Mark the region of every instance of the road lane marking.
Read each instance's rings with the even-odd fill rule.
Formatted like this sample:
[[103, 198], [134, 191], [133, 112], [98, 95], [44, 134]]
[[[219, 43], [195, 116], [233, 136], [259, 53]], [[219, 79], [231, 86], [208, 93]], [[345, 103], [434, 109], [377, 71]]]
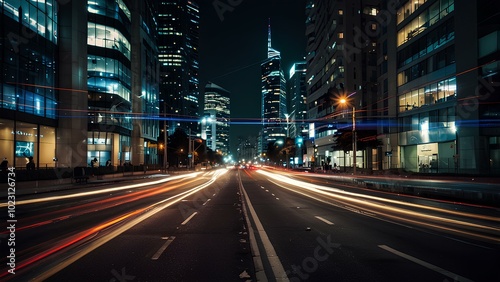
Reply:
[[[170, 236], [172, 237], [166, 237], [168, 238], [166, 242], [161, 246], [153, 256], [151, 259], [153, 260], [157, 260], [166, 249], [172, 242], [175, 238], [175, 236]], [[165, 239], [165, 237], [162, 237], [162, 239]]]
[[182, 222], [181, 225], [185, 225], [199, 212], [194, 212], [194, 213], [190, 215], [187, 219]]
[[[228, 170], [219, 170], [222, 172], [203, 184], [150, 205], [146, 208], [141, 209], [129, 214], [139, 214], [138, 216], [128, 221], [125, 221], [123, 225], [117, 226], [112, 225], [110, 232], [94, 239], [85, 247], [78, 250], [78, 252], [73, 252], [66, 256], [65, 260], [36, 275], [32, 280], [35, 281], [44, 281], [55, 274], [101, 246], [147, 219], [168, 207], [169, 207], [194, 194], [209, 186], [217, 180], [217, 177], [224, 175]], [[90, 229], [81, 232], [70, 238], [78, 240], [78, 237], [83, 233], [90, 231]], [[94, 234], [96, 234], [96, 227], [92, 227]], [[52, 252], [53, 250], [48, 250], [48, 252]], [[84, 237], [88, 238], [89, 236]]]
[[[282, 264], [263, 226], [255, 210], [245, 189], [244, 188], [240, 177], [239, 180], [239, 188], [243, 195], [243, 204], [246, 205], [246, 209], [244, 208], [245, 217], [249, 227], [250, 235], [253, 235], [253, 228], [249, 219], [250, 216], [255, 224], [255, 228], [260, 238], [276, 281], [281, 282], [289, 282], [289, 280]], [[257, 281], [268, 281], [264, 269], [256, 241], [255, 239], [253, 240], [250, 236], [251, 245], [253, 245], [252, 252], [254, 252], [254, 262], [256, 265], [256, 271]], [[247, 208], [250, 215], [247, 214]]]
[[210, 200], [211, 202], [211, 199], [207, 199], [207, 201], [206, 201], [201, 205], [205, 206]]
[[469, 279], [434, 265], [426, 262], [414, 257], [396, 250], [392, 248], [385, 245], [379, 245], [377, 246], [381, 248], [394, 254], [411, 261], [432, 270], [444, 275], [453, 279], [453, 281], [467, 282], [471, 282], [473, 281]]
[[316, 216], [314, 217], [320, 220], [329, 225], [334, 225], [334, 223], [326, 219], [319, 216]]

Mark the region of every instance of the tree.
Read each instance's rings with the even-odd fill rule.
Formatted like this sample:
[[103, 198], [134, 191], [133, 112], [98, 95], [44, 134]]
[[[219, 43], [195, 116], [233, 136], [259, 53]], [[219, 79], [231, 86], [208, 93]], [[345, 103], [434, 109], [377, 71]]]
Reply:
[[280, 159], [280, 156], [279, 156], [281, 148], [282, 145], [278, 144], [279, 143], [272, 141], [274, 142], [269, 142], [267, 145], [267, 152], [266, 150], [267, 158], [273, 163], [278, 163]]
[[[383, 143], [377, 139], [376, 132], [368, 130], [361, 130], [356, 132], [357, 138], [357, 150], [365, 150], [369, 148], [375, 148]], [[353, 142], [352, 137], [352, 131], [342, 131], [336, 135], [336, 144], [331, 149], [338, 150], [342, 150], [346, 152], [352, 151]]]
[[295, 156], [296, 148], [295, 143], [295, 139], [288, 137], [287, 137], [284, 144], [283, 149], [282, 147], [281, 152], [284, 156], [285, 161], [286, 159], [286, 166], [288, 169], [290, 161], [289, 160], [290, 156]]
[[179, 165], [179, 161], [183, 161], [187, 159], [188, 149], [188, 137], [184, 130], [177, 128], [173, 134], [168, 137], [168, 146], [167, 150], [168, 158], [171, 164]]

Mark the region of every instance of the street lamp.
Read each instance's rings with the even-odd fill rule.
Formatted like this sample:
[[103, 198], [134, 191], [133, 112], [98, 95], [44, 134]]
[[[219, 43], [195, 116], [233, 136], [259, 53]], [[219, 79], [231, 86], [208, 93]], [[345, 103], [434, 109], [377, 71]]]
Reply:
[[167, 153], [168, 141], [167, 136], [166, 121], [164, 121], [163, 137], [164, 141], [163, 159], [163, 168], [165, 171], [166, 173], [167, 169], [167, 166], [168, 162], [167, 157]]
[[[354, 105], [352, 108], [352, 121], [353, 127], [352, 125], [353, 152], [353, 175], [357, 174], [356, 173], [356, 156], [357, 146], [356, 127], [356, 121], [355, 114], [356, 110]], [[347, 100], [344, 98], [343, 97], [340, 101], [341, 104], [347, 104]]]
[[[166, 118], [164, 119], [163, 124], [163, 136], [164, 142], [163, 161], [163, 168], [166, 174], [167, 170], [168, 161], [167, 158], [167, 149], [168, 145], [167, 130], [167, 122]], [[163, 104], [164, 108], [164, 113], [165, 117], [166, 117], [166, 103]]]

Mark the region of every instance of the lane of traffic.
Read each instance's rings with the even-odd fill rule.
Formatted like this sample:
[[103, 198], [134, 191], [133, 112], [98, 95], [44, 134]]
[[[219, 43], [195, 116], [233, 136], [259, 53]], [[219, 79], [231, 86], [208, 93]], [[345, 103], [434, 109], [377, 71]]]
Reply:
[[[286, 184], [278, 186], [261, 175], [253, 173], [243, 183], [253, 200], [257, 211], [284, 265], [288, 265], [295, 277], [301, 277], [300, 269], [310, 271], [301, 273], [317, 277], [330, 277], [334, 279], [344, 278], [348, 280], [366, 279], [371, 280], [379, 280], [402, 279], [412, 281], [435, 279], [450, 279], [450, 277], [424, 267], [378, 247], [384, 245], [415, 257], [446, 270], [448, 274], [466, 278], [470, 277], [481, 280], [498, 277], [498, 273], [491, 273], [498, 260], [498, 250], [483, 248], [455, 240], [451, 240], [442, 234], [431, 233], [394, 222], [378, 219], [364, 213], [338, 208], [342, 205], [330, 203], [328, 199], [310, 198], [283, 188]], [[322, 241], [332, 243], [330, 259], [313, 261], [315, 249], [320, 245], [317, 241], [324, 236]], [[335, 225], [330, 225], [320, 220], [316, 216], [326, 219]], [[280, 200], [270, 197], [271, 193], [275, 194]], [[296, 255], [302, 254], [302, 260]], [[332, 246], [339, 246], [338, 250]], [[307, 232], [309, 226], [311, 231]]]

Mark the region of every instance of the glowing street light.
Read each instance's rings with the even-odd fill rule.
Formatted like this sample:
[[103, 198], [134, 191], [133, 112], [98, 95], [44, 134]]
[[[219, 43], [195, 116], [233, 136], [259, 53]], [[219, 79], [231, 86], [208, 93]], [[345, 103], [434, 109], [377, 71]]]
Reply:
[[[353, 126], [352, 128], [353, 156], [353, 175], [357, 174], [356, 173], [356, 156], [357, 146], [356, 127], [356, 121], [355, 114], [356, 110], [354, 105], [352, 108], [352, 122]], [[344, 104], [347, 105], [348, 103], [346, 99], [344, 98], [343, 98], [339, 100], [340, 104]]]

